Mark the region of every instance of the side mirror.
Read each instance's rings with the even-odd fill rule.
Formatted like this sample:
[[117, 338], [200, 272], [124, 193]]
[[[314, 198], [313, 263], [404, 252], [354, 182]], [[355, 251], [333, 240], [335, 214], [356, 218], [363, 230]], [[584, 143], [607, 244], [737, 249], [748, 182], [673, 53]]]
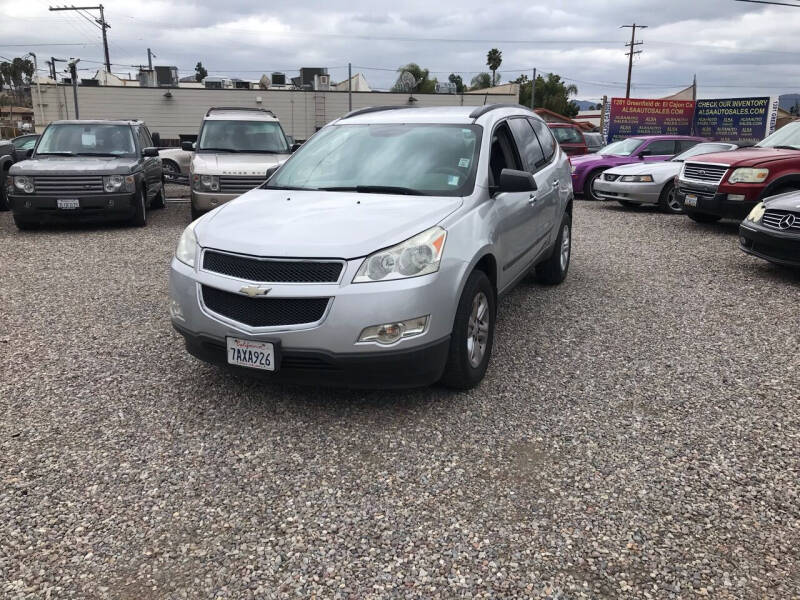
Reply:
[[645, 149], [640, 152], [638, 156], [639, 158], [643, 158], [652, 155], [652, 151], [648, 150]]
[[290, 146], [295, 144], [295, 140], [293, 136], [289, 135], [287, 135], [286, 138], [287, 142]]
[[142, 153], [143, 157], [157, 157], [159, 156], [158, 149], [159, 148], [153, 147], [147, 147], [143, 149]]
[[161, 141], [160, 134], [157, 132], [153, 132], [152, 131], [151, 136], [154, 146], [159, 147], [161, 146]]
[[301, 143], [293, 143], [290, 148], [290, 152], [293, 153], [299, 149], [302, 145]]
[[195, 147], [195, 143], [190, 141], [184, 141], [182, 142], [181, 143], [181, 148], [182, 150], [191, 152], [194, 151]]
[[534, 178], [532, 174], [526, 171], [504, 168], [501, 173], [498, 185], [496, 191], [501, 193], [506, 192], [529, 192], [537, 190], [537, 186]]
[[280, 165], [276, 165], [269, 167], [266, 172], [266, 180], [269, 180], [272, 176], [279, 168]]
[[26, 150], [24, 154], [24, 157], [27, 158], [31, 158], [35, 149], [31, 148], [27, 150]]

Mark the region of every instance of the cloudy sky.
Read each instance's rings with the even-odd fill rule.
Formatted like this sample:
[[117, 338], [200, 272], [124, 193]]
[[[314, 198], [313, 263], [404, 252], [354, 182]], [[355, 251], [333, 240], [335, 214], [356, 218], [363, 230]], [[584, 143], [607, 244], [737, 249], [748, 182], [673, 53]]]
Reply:
[[[416, 61], [442, 80], [455, 71], [467, 81], [485, 68], [486, 53], [492, 46], [503, 50], [502, 81], [513, 78], [536, 67], [540, 72], [554, 71], [579, 86], [578, 99], [597, 100], [604, 94], [623, 96], [627, 65], [624, 43], [629, 40], [631, 30], [618, 27], [634, 22], [650, 26], [637, 35], [644, 53], [635, 60], [632, 96], [659, 97], [688, 86], [696, 72], [701, 97], [725, 97], [800, 92], [800, 66], [796, 32], [800, 31], [800, 8], [721, 0], [579, 0], [542, 2], [450, 0], [342, 0], [314, 1], [198, 0], [106, 0], [112, 70], [135, 73], [135, 65], [146, 63], [148, 46], [157, 54], [156, 65], [178, 65], [182, 76], [191, 74], [199, 59], [212, 74], [258, 79], [263, 72], [283, 71], [292, 76], [300, 66], [327, 66], [334, 80], [345, 79], [349, 61], [355, 72], [363, 72], [373, 89], [388, 89], [393, 83], [397, 66]], [[74, 12], [49, 12], [47, 0], [0, 0], [0, 56], [8, 58], [34, 50], [42, 62], [50, 56], [81, 58], [81, 66], [95, 70], [104, 59], [98, 29]], [[781, 0], [800, 5], [800, 0]]]

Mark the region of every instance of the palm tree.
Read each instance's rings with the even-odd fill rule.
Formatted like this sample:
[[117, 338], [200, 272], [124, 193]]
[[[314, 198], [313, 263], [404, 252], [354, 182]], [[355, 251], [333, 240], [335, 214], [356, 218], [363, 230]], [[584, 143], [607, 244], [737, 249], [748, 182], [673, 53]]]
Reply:
[[487, 65], [492, 72], [492, 86], [494, 86], [496, 82], [496, 71], [500, 66], [502, 62], [502, 52], [496, 48], [492, 48], [487, 54]]

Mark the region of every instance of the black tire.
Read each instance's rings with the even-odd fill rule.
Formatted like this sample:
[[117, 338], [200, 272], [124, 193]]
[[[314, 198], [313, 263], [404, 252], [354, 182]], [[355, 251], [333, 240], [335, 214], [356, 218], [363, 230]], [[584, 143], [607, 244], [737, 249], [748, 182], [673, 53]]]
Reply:
[[7, 201], [6, 186], [6, 182], [8, 171], [4, 169], [0, 171], [0, 212], [9, 210], [9, 207]]
[[174, 182], [180, 174], [180, 169], [177, 164], [173, 161], [168, 159], [162, 159], [162, 169], [166, 180]]
[[[484, 377], [491, 357], [496, 315], [496, 301], [494, 289], [486, 274], [476, 270], [469, 276], [461, 296], [454, 321], [447, 363], [440, 382], [451, 389], [465, 390], [475, 387]], [[476, 348], [476, 331], [473, 319], [473, 309], [479, 306], [485, 306], [484, 317], [481, 321], [485, 323], [483, 352], [479, 360], [475, 361], [476, 355], [470, 356], [470, 348]], [[486, 301], [484, 305], [481, 296]]]
[[559, 228], [559, 232], [551, 254], [545, 261], [536, 266], [535, 271], [535, 279], [540, 283], [547, 285], [556, 285], [561, 283], [566, 278], [569, 268], [572, 244], [571, 227], [571, 217], [569, 213], [565, 213]]
[[699, 212], [689, 211], [686, 213], [689, 217], [689, 218], [698, 223], [704, 223], [702, 224], [718, 222], [722, 217], [720, 216]]
[[134, 215], [131, 219], [131, 225], [138, 227], [144, 227], [146, 224], [146, 209], [147, 195], [145, 187], [140, 187]]
[[601, 201], [602, 199], [594, 194], [593, 187], [595, 181], [602, 175], [603, 171], [601, 170], [595, 170], [588, 175], [584, 185], [583, 194], [586, 200], [590, 200], [597, 201]]
[[150, 207], [152, 209], [161, 209], [165, 208], [165, 190], [163, 181], [162, 181], [158, 192], [151, 202]]
[[28, 220], [21, 218], [16, 215], [13, 215], [13, 219], [16, 226], [19, 230], [26, 231], [34, 230], [39, 229], [40, 225], [39, 221], [34, 221]]
[[618, 200], [619, 204], [626, 208], [638, 208], [640, 205], [637, 203], [629, 201], [623, 200]]
[[201, 216], [206, 213], [197, 209], [193, 206], [191, 206], [191, 220], [193, 221], [201, 217]]
[[674, 181], [668, 181], [663, 188], [659, 197], [658, 205], [661, 211], [668, 214], [682, 214], [685, 212], [682, 205], [676, 195]]

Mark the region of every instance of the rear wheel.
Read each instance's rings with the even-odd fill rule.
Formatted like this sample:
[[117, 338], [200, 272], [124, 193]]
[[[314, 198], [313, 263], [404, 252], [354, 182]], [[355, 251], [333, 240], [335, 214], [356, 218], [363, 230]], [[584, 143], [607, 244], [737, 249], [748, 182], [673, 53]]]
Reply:
[[689, 218], [698, 223], [711, 223], [719, 221], [722, 218], [719, 216], [706, 213], [689, 211], [687, 214]]
[[585, 182], [584, 187], [583, 193], [585, 198], [589, 200], [598, 201], [603, 200], [594, 193], [594, 184], [596, 180], [600, 178], [602, 174], [602, 170], [596, 170], [589, 174]]
[[468, 279], [461, 296], [455, 317], [447, 363], [440, 382], [453, 389], [465, 390], [476, 386], [485, 376], [492, 350], [496, 311], [496, 301], [494, 289], [485, 273], [481, 271], [473, 271]]
[[132, 217], [131, 222], [132, 226], [142, 227], [146, 225], [146, 209], [147, 195], [145, 187], [141, 187], [136, 204], [134, 216]]
[[559, 233], [551, 255], [548, 259], [536, 266], [535, 277], [538, 282], [548, 285], [556, 285], [562, 282], [566, 277], [569, 267], [571, 255], [571, 217], [569, 213], [565, 213], [561, 223]]
[[166, 180], [174, 182], [180, 174], [180, 170], [178, 166], [174, 161], [162, 159], [162, 167], [164, 175]]
[[675, 186], [673, 181], [669, 181], [665, 185], [659, 197], [659, 207], [663, 212], [671, 214], [682, 214], [684, 210], [682, 205], [676, 194]]

